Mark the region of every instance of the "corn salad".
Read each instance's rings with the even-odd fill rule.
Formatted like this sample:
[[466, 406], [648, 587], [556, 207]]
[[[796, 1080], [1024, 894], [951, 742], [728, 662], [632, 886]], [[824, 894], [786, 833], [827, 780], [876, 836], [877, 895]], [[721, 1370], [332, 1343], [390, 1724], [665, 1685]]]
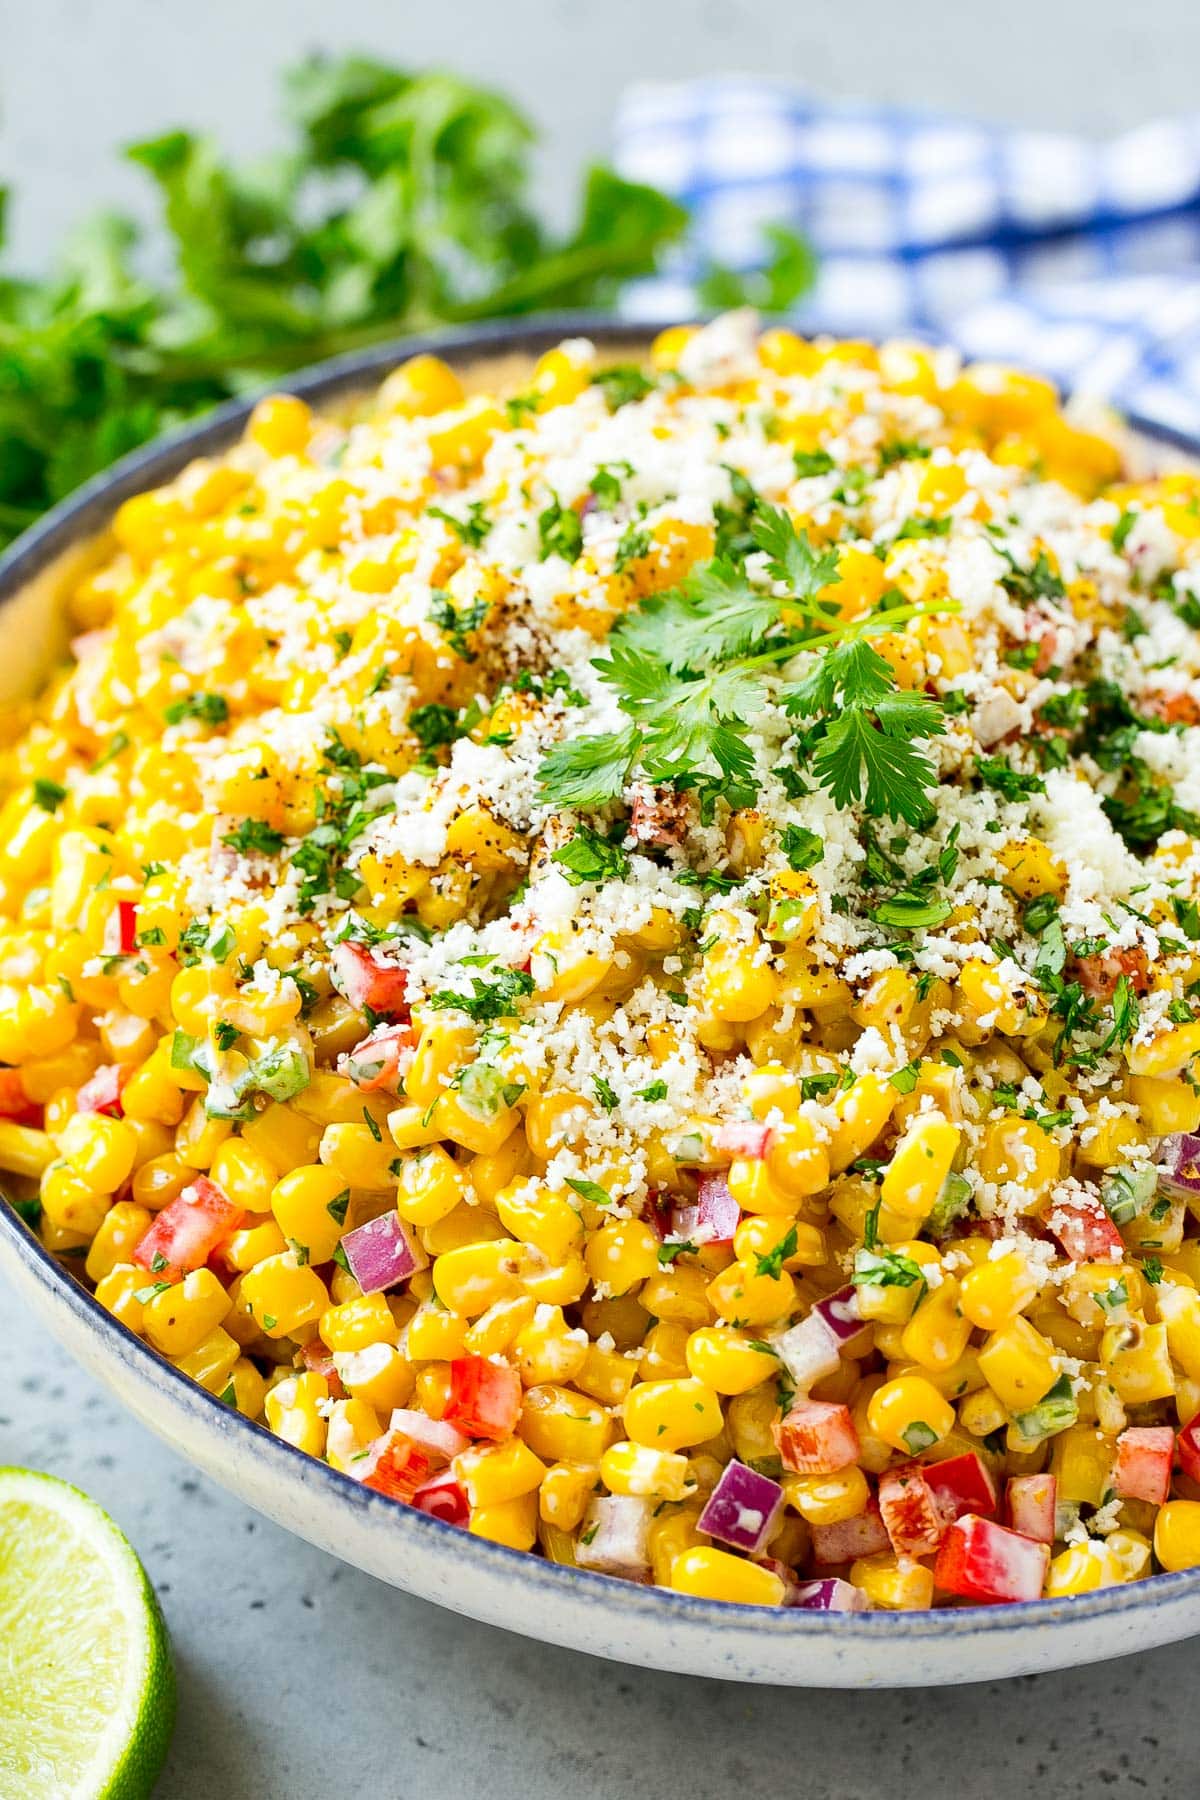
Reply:
[[722, 1601], [854, 1611], [1070, 1595], [1200, 1563], [1200, 478], [1131, 479], [1115, 428], [1068, 414], [1041, 380], [913, 345], [811, 342], [738, 315], [659, 336], [643, 364], [605, 366], [585, 340], [565, 341], [501, 393], [473, 393], [431, 356], [402, 365], [347, 424], [283, 394], [258, 403], [239, 445], [120, 507], [105, 555], [70, 594], [71, 661], [6, 728], [0, 759], [0, 1166], [15, 1206], [116, 1319], [225, 1403], [348, 1476], [483, 1538], [571, 1565]]

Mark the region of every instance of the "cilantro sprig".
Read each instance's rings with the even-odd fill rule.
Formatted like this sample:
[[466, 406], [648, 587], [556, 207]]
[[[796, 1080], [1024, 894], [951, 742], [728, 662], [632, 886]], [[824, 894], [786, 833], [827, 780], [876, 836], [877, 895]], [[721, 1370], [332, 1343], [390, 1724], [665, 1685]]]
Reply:
[[784, 512], [758, 501], [747, 526], [774, 586], [758, 586], [731, 557], [714, 557], [676, 588], [643, 603], [615, 626], [604, 657], [593, 663], [602, 680], [615, 691], [627, 725], [558, 745], [544, 759], [538, 775], [547, 800], [559, 806], [593, 810], [618, 799], [636, 769], [655, 782], [698, 791], [704, 804], [721, 794], [733, 808], [751, 804], [758, 793], [754, 761], [745, 733], [768, 699], [770, 678], [776, 666], [803, 651], [816, 651], [816, 660], [801, 679], [776, 694], [789, 713], [809, 722], [804, 736], [814, 775], [842, 807], [861, 802], [869, 813], [918, 825], [928, 821], [935, 767], [916, 745], [945, 729], [937, 701], [899, 689], [891, 668], [867, 640], [871, 633], [895, 628], [928, 609], [888, 596], [874, 613], [847, 623], [820, 593], [837, 577], [836, 554], [816, 551]]

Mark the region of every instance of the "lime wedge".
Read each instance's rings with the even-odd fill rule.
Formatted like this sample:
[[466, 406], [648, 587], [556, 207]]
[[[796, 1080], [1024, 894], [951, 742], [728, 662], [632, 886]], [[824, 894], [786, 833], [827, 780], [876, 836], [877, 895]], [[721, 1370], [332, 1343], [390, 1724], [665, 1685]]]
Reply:
[[75, 1488], [44, 1474], [0, 1468], [0, 1796], [23, 1800], [145, 1800], [165, 1760], [175, 1713], [175, 1682], [165, 1627], [151, 1586], [130, 1544], [104, 1512]]

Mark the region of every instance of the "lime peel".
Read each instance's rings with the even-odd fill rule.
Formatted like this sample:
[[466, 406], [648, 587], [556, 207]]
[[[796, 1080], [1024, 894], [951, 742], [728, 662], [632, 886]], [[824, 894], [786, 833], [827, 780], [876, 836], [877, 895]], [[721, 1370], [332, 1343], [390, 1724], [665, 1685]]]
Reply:
[[79, 1490], [48, 1475], [5, 1467], [0, 1470], [0, 1793], [22, 1794], [23, 1800], [147, 1800], [164, 1762], [175, 1717], [176, 1687], [166, 1628], [154, 1591], [133, 1549], [109, 1517]]

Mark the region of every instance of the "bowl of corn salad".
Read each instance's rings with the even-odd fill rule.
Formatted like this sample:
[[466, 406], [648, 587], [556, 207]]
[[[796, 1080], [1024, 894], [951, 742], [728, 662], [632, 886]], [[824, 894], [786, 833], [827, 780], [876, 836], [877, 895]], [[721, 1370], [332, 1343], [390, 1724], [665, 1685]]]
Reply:
[[519, 327], [323, 371], [121, 466], [11, 553], [0, 579], [7, 687], [0, 780], [0, 1253], [70, 1346], [185, 1452], [285, 1524], [388, 1579], [491, 1621], [606, 1654], [740, 1679], [860, 1683], [967, 1679], [1085, 1660], [1187, 1635], [1200, 1612], [1200, 1068], [1200, 477], [1112, 420], [1083, 416], [1038, 379], [919, 345], [808, 340], [740, 313], [630, 346], [613, 327]]

